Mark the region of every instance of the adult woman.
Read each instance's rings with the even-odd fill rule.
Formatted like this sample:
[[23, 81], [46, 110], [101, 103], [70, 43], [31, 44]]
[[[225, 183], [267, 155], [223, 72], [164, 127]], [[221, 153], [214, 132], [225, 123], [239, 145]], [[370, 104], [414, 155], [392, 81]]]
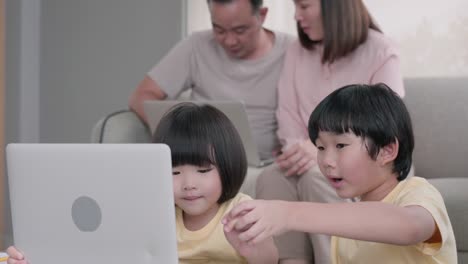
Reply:
[[[267, 168], [259, 177], [257, 183], [257, 199], [278, 199], [291, 201], [342, 202], [319, 171], [316, 165], [316, 149], [308, 138], [307, 125], [310, 114], [318, 103], [326, 96], [338, 88], [348, 84], [361, 83], [366, 84], [385, 83], [403, 97], [404, 91], [397, 52], [391, 41], [384, 36], [372, 19], [362, 0], [294, 0], [296, 10], [295, 15], [299, 39], [290, 46], [286, 55], [283, 71], [278, 86], [279, 105], [276, 113], [279, 127], [278, 136], [283, 147], [282, 152], [277, 158], [275, 164]], [[322, 235], [291, 232], [275, 238], [280, 253], [281, 263], [308, 263], [314, 257], [317, 264], [329, 263], [330, 238]], [[313, 257], [310, 243], [313, 245]]]

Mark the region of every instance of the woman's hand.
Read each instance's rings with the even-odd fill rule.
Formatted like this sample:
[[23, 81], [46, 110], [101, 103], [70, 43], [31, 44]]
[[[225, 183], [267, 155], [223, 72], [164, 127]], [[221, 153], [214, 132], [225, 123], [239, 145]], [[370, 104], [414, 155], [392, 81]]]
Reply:
[[301, 175], [305, 173], [310, 169], [316, 164], [316, 157], [317, 149], [309, 139], [308, 139], [290, 146], [285, 150], [276, 158], [276, 162], [282, 170], [286, 170], [286, 176]]

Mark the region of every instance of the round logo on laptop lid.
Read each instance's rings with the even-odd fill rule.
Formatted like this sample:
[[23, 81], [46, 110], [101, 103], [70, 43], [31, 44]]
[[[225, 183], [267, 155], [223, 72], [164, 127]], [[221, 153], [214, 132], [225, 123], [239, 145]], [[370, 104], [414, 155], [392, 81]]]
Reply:
[[74, 201], [72, 207], [72, 218], [74, 222], [78, 229], [84, 232], [93, 232], [97, 230], [101, 224], [102, 218], [101, 208], [95, 200], [89, 197], [85, 196], [81, 196]]

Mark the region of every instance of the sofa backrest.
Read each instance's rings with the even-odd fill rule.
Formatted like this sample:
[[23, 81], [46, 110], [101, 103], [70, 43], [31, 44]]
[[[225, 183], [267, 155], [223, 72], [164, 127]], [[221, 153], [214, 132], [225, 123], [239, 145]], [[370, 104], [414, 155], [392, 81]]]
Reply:
[[411, 115], [415, 137], [415, 147], [413, 158], [416, 175], [426, 178], [468, 177], [468, 78], [415, 78], [413, 79], [405, 79], [405, 84], [406, 94], [404, 99]]
[[[413, 161], [416, 169], [415, 174], [426, 178], [468, 177], [468, 78], [411, 78], [405, 80], [406, 94], [404, 100], [411, 114], [415, 136], [415, 148], [413, 156]], [[143, 143], [152, 141], [149, 130], [133, 112], [127, 110], [110, 114], [99, 121], [93, 129], [91, 141], [97, 143]]]

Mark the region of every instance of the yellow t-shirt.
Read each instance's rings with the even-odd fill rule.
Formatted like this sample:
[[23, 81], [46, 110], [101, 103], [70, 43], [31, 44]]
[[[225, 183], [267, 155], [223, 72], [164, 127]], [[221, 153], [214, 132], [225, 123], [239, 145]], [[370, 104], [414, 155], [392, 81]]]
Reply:
[[208, 264], [213, 263], [247, 263], [245, 259], [237, 253], [233, 247], [229, 243], [225, 237], [221, 221], [224, 215], [230, 211], [233, 207], [235, 205], [242, 201], [251, 200], [251, 198], [247, 195], [239, 193], [232, 199], [222, 204], [214, 217], [206, 226], [199, 230], [195, 231], [191, 231], [186, 229], [183, 222], [183, 213], [181, 209], [176, 206], [176, 224], [179, 260], [179, 264], [190, 264], [203, 263]]
[[332, 237], [331, 247], [332, 263], [337, 264], [366, 263], [393, 264], [397, 263], [400, 264], [409, 263], [407, 264], [422, 263], [429, 264], [436, 263], [457, 264], [457, 256], [455, 240], [453, 231], [442, 196], [427, 180], [419, 177], [410, 177], [397, 185], [382, 201], [383, 202], [403, 207], [413, 205], [421, 206], [431, 213], [440, 231], [442, 239], [442, 243], [421, 243], [410, 246], [400, 246], [388, 244], [355, 240], [338, 237]]

